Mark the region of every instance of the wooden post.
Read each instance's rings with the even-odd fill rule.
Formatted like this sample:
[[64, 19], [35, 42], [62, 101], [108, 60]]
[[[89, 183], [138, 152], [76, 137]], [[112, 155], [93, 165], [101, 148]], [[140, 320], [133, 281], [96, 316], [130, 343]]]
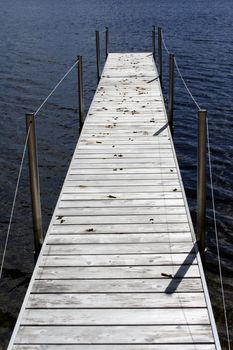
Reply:
[[159, 26], [158, 31], [158, 52], [159, 68], [159, 76], [160, 80], [161, 88], [163, 88], [162, 71], [162, 67], [163, 69], [162, 64], [162, 30]]
[[109, 29], [107, 26], [105, 29], [105, 59], [107, 59], [109, 51]]
[[79, 118], [80, 130], [81, 132], [84, 122], [84, 99], [83, 80], [83, 65], [82, 56], [78, 56], [78, 67], [77, 65], [78, 73], [78, 86], [79, 104]]
[[100, 71], [100, 44], [99, 31], [96, 31], [96, 56], [97, 72], [97, 81], [99, 82], [101, 76]]
[[197, 234], [199, 245], [200, 254], [203, 262], [205, 262], [206, 238], [205, 226], [206, 218], [206, 152], [207, 130], [207, 125], [206, 127], [207, 119], [207, 110], [200, 110], [198, 113], [198, 170], [197, 193]]
[[169, 101], [168, 116], [168, 120], [170, 128], [171, 134], [173, 137], [173, 122], [174, 104], [174, 54], [169, 54]]
[[34, 114], [26, 114], [26, 126], [27, 134], [29, 131], [28, 142], [28, 150], [29, 166], [30, 186], [31, 190], [32, 212], [33, 221], [34, 237], [35, 253], [34, 251], [35, 262], [39, 255], [41, 247], [43, 243], [42, 219], [41, 210], [40, 192], [39, 179], [38, 165], [37, 154], [36, 135], [35, 128], [35, 119]]

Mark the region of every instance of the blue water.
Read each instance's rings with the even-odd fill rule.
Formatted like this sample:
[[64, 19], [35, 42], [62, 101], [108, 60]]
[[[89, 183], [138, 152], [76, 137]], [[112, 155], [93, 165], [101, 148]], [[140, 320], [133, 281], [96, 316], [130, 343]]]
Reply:
[[[150, 32], [152, 24], [162, 27], [168, 47], [175, 53], [182, 72], [191, 90], [201, 107], [208, 109], [210, 124], [214, 181], [220, 249], [222, 260], [224, 285], [226, 292], [226, 301], [232, 340], [233, 313], [232, 300], [233, 282], [233, 244], [232, 224], [233, 154], [232, 134], [233, 120], [233, 7], [232, 0], [181, 0], [84, 0], [0, 0], [0, 147], [1, 151], [0, 164], [1, 173], [0, 180], [1, 205], [0, 210], [0, 254], [2, 253], [21, 154], [25, 137], [24, 113], [34, 112], [48, 93], [80, 53], [84, 56], [85, 104], [87, 109], [96, 87], [95, 47], [94, 30], [110, 26], [110, 51], [151, 51], [151, 36]], [[78, 135], [76, 71], [73, 72], [39, 114], [37, 122], [44, 232], [46, 232]], [[3, 278], [0, 285], [0, 350], [6, 348], [33, 269], [33, 243], [27, 168], [24, 167], [8, 248]], [[195, 222], [196, 200], [196, 108], [176, 74], [175, 93], [175, 142], [192, 216]], [[216, 256], [216, 244], [214, 236], [210, 195], [208, 189], [208, 247], [206, 275], [219, 332], [224, 349], [226, 340]], [[164, 77], [167, 75], [167, 60], [165, 55]], [[167, 93], [167, 81], [163, 90]]]

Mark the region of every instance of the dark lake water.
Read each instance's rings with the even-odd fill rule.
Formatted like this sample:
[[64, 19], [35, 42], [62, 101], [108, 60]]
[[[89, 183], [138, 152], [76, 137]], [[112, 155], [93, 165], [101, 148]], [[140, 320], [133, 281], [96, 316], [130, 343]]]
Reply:
[[[84, 55], [85, 104], [88, 109], [96, 87], [95, 46], [94, 30], [110, 26], [110, 52], [131, 51], [151, 51], [151, 28], [152, 24], [162, 27], [169, 49], [175, 53], [182, 72], [198, 103], [209, 112], [215, 194], [221, 258], [228, 316], [232, 340], [233, 312], [232, 300], [233, 294], [233, 235], [232, 231], [233, 153], [232, 133], [233, 125], [233, 8], [232, 0], [101, 0], [1, 0], [0, 5], [0, 163], [1, 174], [0, 179], [0, 257], [3, 250], [19, 164], [25, 138], [25, 128], [24, 113], [35, 111], [42, 101], [79, 54]], [[46, 231], [78, 137], [76, 74], [75, 69], [39, 114], [37, 122], [41, 189], [44, 231]], [[27, 166], [23, 171], [7, 253], [3, 277], [0, 283], [0, 350], [6, 349], [18, 313], [33, 269], [33, 241]], [[186, 191], [192, 215], [195, 223], [196, 201], [196, 128], [197, 122], [195, 106], [177, 76], [175, 87], [175, 131], [174, 138]], [[208, 187], [208, 249], [206, 274], [211, 298], [220, 336], [224, 350], [226, 338], [217, 264], [216, 242], [213, 227], [210, 193]], [[167, 75], [167, 61], [165, 56], [164, 74]], [[165, 81], [165, 97], [167, 93], [167, 85]]]

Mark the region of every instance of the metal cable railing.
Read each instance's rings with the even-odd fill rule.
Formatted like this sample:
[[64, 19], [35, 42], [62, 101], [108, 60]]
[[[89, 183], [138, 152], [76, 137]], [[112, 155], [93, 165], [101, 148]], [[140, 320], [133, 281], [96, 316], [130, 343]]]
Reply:
[[[228, 350], [232, 349], [231, 348], [229, 330], [227, 312], [225, 296], [224, 285], [223, 280], [221, 260], [219, 244], [219, 237], [217, 224], [216, 213], [216, 209], [214, 191], [213, 176], [212, 165], [212, 161], [210, 141], [209, 122], [206, 116], [205, 126], [205, 130], [207, 142], [207, 150], [209, 170], [210, 182], [211, 195], [211, 199], [213, 211], [213, 218], [215, 235], [216, 241], [217, 257], [218, 261], [219, 275], [221, 290], [223, 308], [225, 324], [227, 339], [228, 346]], [[200, 106], [194, 97], [185, 80], [178, 65], [176, 58], [174, 58], [174, 62], [179, 76], [185, 88], [189, 94], [193, 101], [199, 112], [202, 111]], [[162, 33], [161, 37], [164, 48], [168, 55], [171, 55], [171, 53], [167, 46], [164, 37]]]
[[[201, 108], [191, 92], [182, 74], [176, 59], [176, 57], [174, 57], [174, 60], [175, 66], [182, 82], [190, 96], [196, 106], [198, 110], [201, 110]], [[166, 43], [164, 39], [163, 33], [161, 33], [162, 40], [163, 46], [168, 55], [172, 54], [171, 53], [167, 47]]]
[[[8, 225], [7, 232], [4, 245], [3, 253], [1, 261], [0, 270], [0, 279], [1, 281], [6, 255], [7, 247], [11, 230], [12, 222], [13, 217], [18, 193], [20, 181], [22, 173], [28, 142], [30, 135], [32, 131], [32, 125], [29, 125], [28, 128], [24, 144], [18, 173], [14, 195], [10, 213], [10, 217]], [[67, 71], [51, 91], [38, 108], [33, 115], [31, 116], [36, 117], [39, 112], [53, 94], [69, 74], [77, 65], [79, 62], [79, 58]]]
[[[24, 144], [15, 188], [13, 200], [10, 213], [10, 217], [8, 225], [0, 267], [0, 279], [1, 281], [5, 261], [7, 248], [9, 240], [14, 212], [19, 188], [27, 147], [29, 148], [29, 160], [30, 158], [30, 149], [33, 154], [32, 157], [33, 166], [29, 164], [32, 197], [35, 197], [34, 204], [32, 200], [32, 207], [36, 206], [37, 214], [38, 220], [41, 220], [41, 214], [40, 201], [38, 201], [38, 196], [40, 196], [39, 189], [39, 180], [36, 151], [35, 130], [34, 121], [40, 111], [58, 88], [75, 67], [78, 66], [78, 80], [79, 102], [79, 108], [80, 130], [81, 131], [84, 121], [84, 111], [83, 76], [82, 56], [79, 56], [75, 62], [66, 72], [50, 92], [34, 113], [28, 114], [26, 115], [27, 123], [27, 133]], [[96, 50], [97, 66], [98, 80], [100, 77], [100, 54], [99, 35], [105, 33], [105, 53], [107, 59], [109, 43], [109, 31], [107, 27], [101, 31], [96, 31]], [[34, 232], [35, 248], [35, 258], [37, 259], [42, 243], [42, 232]], [[37, 222], [35, 226], [42, 227], [42, 224]], [[36, 190], [36, 194], [32, 192]], [[31, 170], [32, 166], [34, 170]], [[31, 135], [33, 135], [31, 140]]]

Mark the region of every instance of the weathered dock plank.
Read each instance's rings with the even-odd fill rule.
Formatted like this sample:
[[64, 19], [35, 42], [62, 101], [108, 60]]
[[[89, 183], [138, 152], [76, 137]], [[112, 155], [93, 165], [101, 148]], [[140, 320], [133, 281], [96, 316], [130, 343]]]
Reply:
[[221, 348], [219, 342], [204, 276], [174, 149], [169, 129], [157, 71], [151, 53], [126, 53], [122, 54], [109, 54], [102, 76], [88, 114], [62, 190], [9, 346], [9, 350], [141, 350], [214, 350]]
[[81, 234], [74, 234], [76, 235], [68, 234], [62, 234], [58, 235], [54, 234], [50, 234], [50, 236], [47, 241], [47, 245], [54, 244], [86, 244], [93, 243], [91, 244], [100, 243], [153, 243], [158, 243], [181, 242], [188, 242], [192, 241], [191, 237], [189, 232], [164, 232], [160, 233], [129, 233], [109, 234], [111, 233], [103, 234], [87, 234], [89, 233]]
[[113, 254], [109, 256], [109, 254], [93, 255], [76, 255], [72, 254], [63, 256], [45, 256], [41, 262], [41, 266], [46, 266], [51, 267], [62, 266], [66, 267], [67, 266], [107, 266], [111, 265], [114, 266], [144, 266], [157, 265], [161, 266], [168, 265], [179, 265], [183, 263], [185, 259], [187, 264], [197, 263], [194, 254], [190, 254], [188, 258], [186, 254], [172, 254], [172, 256], [169, 254], [142, 254]]
[[175, 293], [171, 294], [159, 293], [147, 293], [146, 298], [143, 293], [130, 293], [126, 293], [118, 294], [120, 293], [79, 294], [64, 294], [66, 293], [58, 294], [31, 294], [27, 306], [31, 309], [61, 309], [65, 308], [70, 309], [121, 309], [130, 309], [142, 308], [150, 309], [160, 309], [164, 308], [169, 309], [180, 308], [181, 304], [185, 308], [202, 308], [206, 306], [203, 293], [196, 293], [192, 292], [188, 293]]
[[166, 342], [166, 344], [174, 344], [195, 343], [200, 344], [213, 342], [212, 331], [210, 325], [179, 325], [179, 327], [176, 325], [171, 326], [163, 325], [153, 326], [149, 325], [117, 326], [50, 326], [39, 325], [38, 328], [34, 326], [22, 326], [20, 327], [16, 337], [15, 344], [43, 344], [45, 339], [46, 344], [90, 344], [108, 344], [111, 348], [111, 344], [160, 344]]
[[114, 278], [106, 280], [106, 279], [77, 279], [68, 280], [70, 279], [35, 280], [32, 289], [32, 293], [37, 294], [41, 294], [46, 293], [46, 295], [59, 295], [62, 293], [70, 293], [75, 294], [84, 293], [89, 295], [89, 293], [139, 293], [146, 294], [143, 299], [147, 300], [147, 293], [153, 292], [156, 298], [156, 293], [162, 293], [165, 295], [171, 296], [177, 293], [183, 292], [188, 294], [193, 292], [204, 295], [201, 280], [200, 278], [176, 278], [176, 284], [171, 284], [171, 279], [160, 276], [159, 278], [146, 279], [146, 278], [137, 279], [133, 278], [129, 279], [122, 279]]
[[83, 255], [87, 254], [96, 255], [128, 254], [165, 253], [188, 253], [194, 251], [192, 242], [179, 243], [170, 243], [169, 247], [169, 251], [167, 250], [168, 242], [164, 243], [142, 243], [138, 244], [132, 243], [105, 244], [75, 244], [68, 244], [64, 245], [60, 244], [47, 245], [44, 251], [44, 255], [62, 255], [64, 254], [69, 255], [78, 254]]
[[[143, 350], [147, 349], [148, 350], [177, 350], [177, 345], [169, 344], [171, 345], [165, 345], [161, 344], [157, 345], [140, 345], [136, 344], [132, 345], [117, 345], [113, 344], [109, 345], [100, 345], [96, 344], [86, 345], [85, 344], [81, 345], [64, 345], [60, 344], [56, 345], [50, 345], [46, 345], [46, 350], [109, 350], [111, 347], [111, 350]], [[179, 344], [179, 350], [215, 350], [216, 348], [214, 344], [202, 344], [204, 345], [196, 344]], [[14, 345], [12, 350], [43, 350], [45, 349], [44, 345]]]
[[62, 324], [81, 326], [112, 325], [110, 326], [129, 325], [179, 325], [186, 324], [193, 325], [200, 324], [204, 325], [209, 324], [208, 314], [206, 308], [199, 308], [189, 309], [178, 307], [180, 308], [169, 309], [165, 308], [161, 309], [142, 309], [144, 308], [136, 309], [132, 308], [124, 309], [115, 309], [111, 308], [107, 310], [105, 309], [79, 309], [77, 312], [77, 309], [30, 309], [25, 310], [21, 324], [22, 326], [43, 325], [58, 326]]

